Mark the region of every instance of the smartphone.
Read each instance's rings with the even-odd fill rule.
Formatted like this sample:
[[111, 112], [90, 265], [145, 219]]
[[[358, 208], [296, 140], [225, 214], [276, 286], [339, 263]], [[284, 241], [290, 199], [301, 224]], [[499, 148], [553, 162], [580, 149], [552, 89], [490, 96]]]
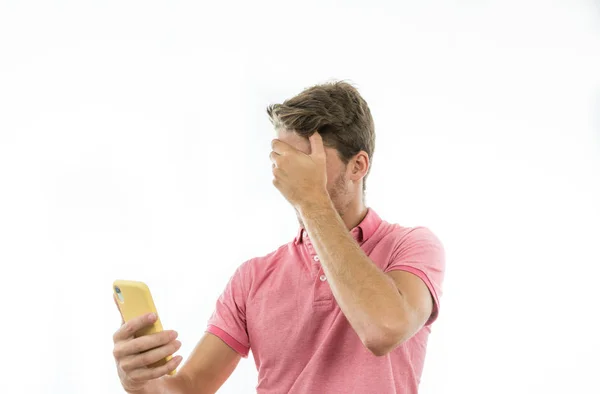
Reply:
[[[152, 325], [144, 328], [135, 333], [134, 337], [138, 337], [163, 331], [162, 324], [156, 308], [149, 288], [144, 282], [124, 280], [117, 280], [113, 282], [113, 289], [122, 318], [126, 322], [136, 317], [152, 312], [156, 314], [158, 318]], [[163, 359], [148, 366], [152, 368], [166, 364], [173, 356], [168, 356]], [[176, 370], [169, 372], [169, 375], [175, 375]]]

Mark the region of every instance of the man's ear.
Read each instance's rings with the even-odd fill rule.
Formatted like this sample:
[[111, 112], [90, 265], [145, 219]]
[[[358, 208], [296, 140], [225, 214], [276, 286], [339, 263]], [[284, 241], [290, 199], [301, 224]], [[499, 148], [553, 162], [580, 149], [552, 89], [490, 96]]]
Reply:
[[349, 163], [350, 167], [350, 179], [356, 181], [360, 180], [367, 174], [369, 167], [370, 163], [368, 155], [363, 151], [361, 151], [351, 159]]

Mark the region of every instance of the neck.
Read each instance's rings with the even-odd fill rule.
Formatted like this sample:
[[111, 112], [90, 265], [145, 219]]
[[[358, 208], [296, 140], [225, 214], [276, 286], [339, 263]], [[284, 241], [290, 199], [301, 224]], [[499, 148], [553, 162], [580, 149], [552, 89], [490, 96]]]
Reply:
[[357, 226], [365, 217], [368, 209], [365, 205], [361, 198], [353, 201], [348, 204], [340, 215], [348, 230], [350, 230]]

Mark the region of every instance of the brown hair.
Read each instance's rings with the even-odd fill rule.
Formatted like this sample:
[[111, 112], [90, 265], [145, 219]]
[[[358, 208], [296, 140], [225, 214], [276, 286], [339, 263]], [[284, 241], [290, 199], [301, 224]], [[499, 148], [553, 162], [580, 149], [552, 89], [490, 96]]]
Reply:
[[[351, 158], [362, 150], [366, 152], [371, 162], [375, 146], [375, 133], [373, 121], [369, 107], [356, 88], [346, 81], [336, 81], [313, 86], [306, 89], [299, 94], [285, 101], [281, 104], [272, 104], [267, 107], [267, 112], [272, 123], [276, 129], [282, 128], [292, 131], [304, 137], [308, 137], [317, 131], [322, 135], [324, 145], [337, 149], [340, 159], [347, 164]], [[367, 173], [363, 179], [363, 191], [365, 190]]]

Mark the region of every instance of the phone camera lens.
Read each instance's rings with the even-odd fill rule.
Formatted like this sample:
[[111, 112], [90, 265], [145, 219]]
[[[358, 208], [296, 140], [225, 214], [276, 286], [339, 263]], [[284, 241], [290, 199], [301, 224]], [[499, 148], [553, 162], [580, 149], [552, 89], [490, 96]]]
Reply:
[[117, 293], [121, 293], [121, 291], [119, 287], [115, 287], [116, 294]]

